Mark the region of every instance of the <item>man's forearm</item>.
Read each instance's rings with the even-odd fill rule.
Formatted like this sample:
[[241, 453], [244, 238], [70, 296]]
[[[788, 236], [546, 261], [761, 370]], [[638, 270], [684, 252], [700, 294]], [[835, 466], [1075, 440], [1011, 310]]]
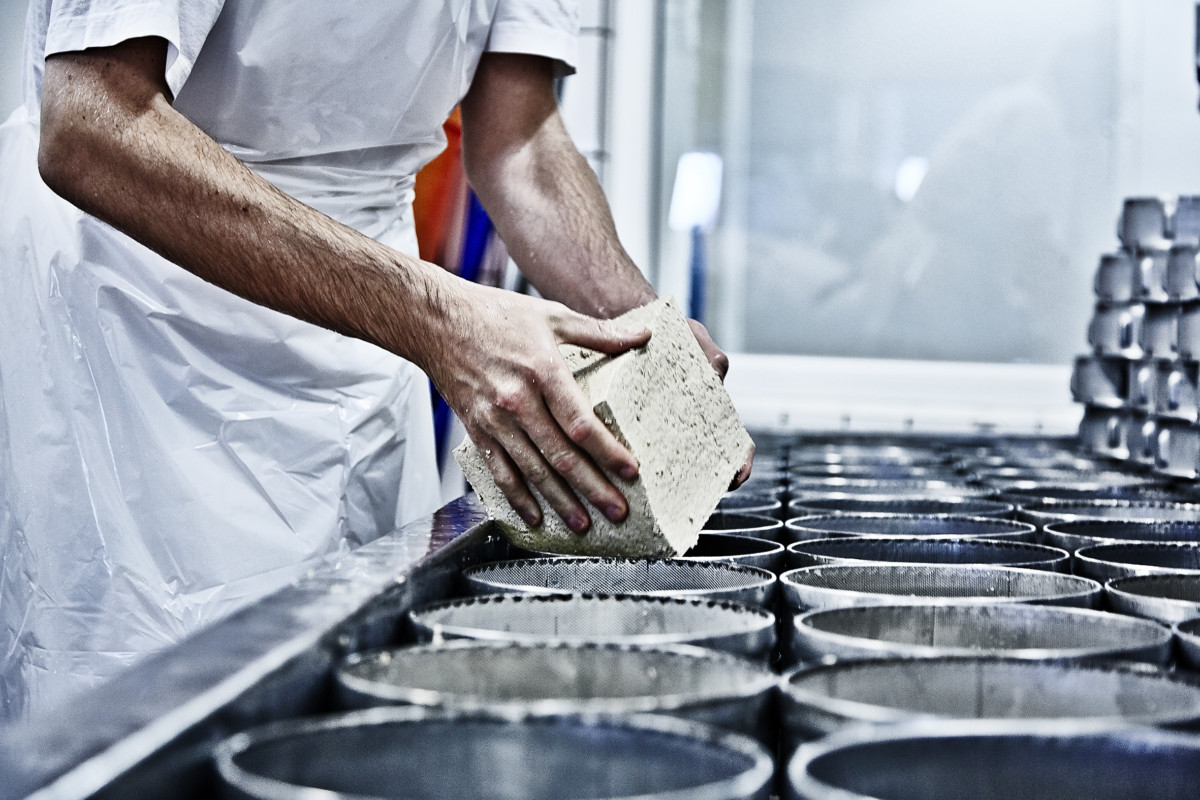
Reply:
[[[88, 52], [51, 57], [44, 76], [43, 137], [38, 163], [47, 184], [68, 200], [206, 280], [253, 301], [319, 325], [378, 344], [423, 366], [431, 357], [423, 331], [436, 329], [450, 312], [454, 280], [443, 271], [381, 245], [284, 194], [248, 169], [174, 110], [166, 99], [164, 85], [145, 76], [162, 74], [161, 65], [147, 70], [124, 70], [105, 55]], [[149, 41], [126, 43], [125, 59], [162, 60], [162, 46]], [[408, 310], [404, 316], [391, 312], [400, 303]]]
[[[485, 57], [463, 106], [465, 159], [469, 177], [516, 263], [543, 295], [595, 317], [610, 318], [655, 299], [654, 291], [619, 243], [608, 204], [594, 173], [570, 139], [559, 116], [549, 73], [550, 65], [545, 59], [491, 54]], [[494, 98], [504, 98], [506, 105], [499, 107]]]
[[[536, 57], [494, 53], [484, 55], [463, 106], [464, 161], [470, 179], [518, 265], [542, 294], [583, 313], [607, 319], [653, 300], [656, 293], [620, 245], [610, 211], [596, 177], [567, 134], [558, 111], [549, 60]], [[729, 361], [699, 322], [690, 320], [694, 334], [714, 369], [724, 378]]]

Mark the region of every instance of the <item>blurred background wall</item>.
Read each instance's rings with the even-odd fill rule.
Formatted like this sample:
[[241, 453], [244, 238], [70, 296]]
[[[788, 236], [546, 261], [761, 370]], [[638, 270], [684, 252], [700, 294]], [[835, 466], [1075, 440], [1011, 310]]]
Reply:
[[[688, 151], [717, 152], [725, 162], [720, 216], [706, 236], [706, 323], [731, 350], [764, 353], [997, 362], [1065, 363], [1082, 348], [1091, 305], [1091, 281], [1100, 253], [1116, 248], [1115, 223], [1123, 196], [1200, 193], [1200, 134], [1194, 54], [1195, 6], [1190, 0], [1007, 0], [1004, 4], [948, 0], [666, 0], [662, 7], [661, 192], [657, 207], [666, 207], [679, 158]], [[660, 223], [657, 284], [674, 293], [688, 293], [694, 237]]]

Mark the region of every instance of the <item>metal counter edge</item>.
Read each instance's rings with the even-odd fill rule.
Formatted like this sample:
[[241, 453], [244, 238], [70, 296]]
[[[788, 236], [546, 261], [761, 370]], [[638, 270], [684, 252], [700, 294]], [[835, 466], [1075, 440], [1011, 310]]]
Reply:
[[[157, 654], [54, 713], [0, 728], [0, 800], [76, 800], [100, 796], [143, 796], [163, 787], [161, 776], [203, 771], [212, 748], [227, 736], [260, 722], [322, 711], [334, 666], [347, 653], [396, 641], [406, 611], [414, 605], [444, 596], [463, 562], [489, 535], [486, 515], [472, 494], [346, 554], [319, 563], [299, 580]], [[177, 784], [163, 794], [185, 798], [188, 794]], [[205, 796], [203, 787], [195, 787], [195, 796]]]

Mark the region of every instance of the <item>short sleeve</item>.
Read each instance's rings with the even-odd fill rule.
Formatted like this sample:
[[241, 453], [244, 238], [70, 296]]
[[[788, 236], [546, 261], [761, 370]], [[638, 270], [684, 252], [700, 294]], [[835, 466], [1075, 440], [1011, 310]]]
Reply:
[[559, 76], [573, 74], [576, 70], [579, 11], [578, 3], [572, 0], [499, 0], [486, 47], [487, 52], [516, 53], [544, 56], [552, 59], [556, 62], [556, 71]]
[[143, 37], [161, 37], [169, 43], [165, 78], [172, 93], [177, 95], [190, 73], [202, 46], [220, 13], [224, 0], [53, 0], [47, 28], [45, 50], [46, 55], [115, 45], [129, 39]]

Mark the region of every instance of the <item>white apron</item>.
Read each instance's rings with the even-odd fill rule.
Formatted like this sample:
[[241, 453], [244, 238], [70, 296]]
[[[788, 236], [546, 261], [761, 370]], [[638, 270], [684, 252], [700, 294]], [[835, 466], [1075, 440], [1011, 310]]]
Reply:
[[[0, 129], [0, 588], [0, 720], [46, 711], [150, 653], [292, 581], [317, 557], [335, 555], [433, 510], [439, 502], [427, 379], [413, 365], [382, 350], [256, 306], [202, 281], [57, 198], [41, 182], [35, 169], [41, 53], [110, 45], [134, 35], [162, 35], [171, 45], [167, 76], [180, 111], [279, 188], [388, 245], [416, 255], [410, 208], [413, 173], [443, 147], [440, 124], [464, 93], [485, 46], [569, 59], [575, 12], [558, 8], [542, 50], [520, 43], [520, 25], [504, 28], [505, 0], [355, 3], [354, 8], [321, 0], [241, 0], [190, 2], [130, 0], [33, 1], [27, 35], [27, 102]], [[530, 21], [523, 3], [512, 2], [517, 23]]]

